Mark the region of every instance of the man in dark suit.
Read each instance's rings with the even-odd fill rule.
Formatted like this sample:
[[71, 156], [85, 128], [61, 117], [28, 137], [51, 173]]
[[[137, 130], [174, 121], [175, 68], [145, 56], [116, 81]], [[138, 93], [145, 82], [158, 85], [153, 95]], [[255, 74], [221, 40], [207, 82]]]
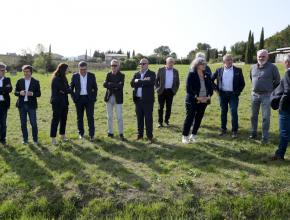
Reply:
[[[226, 134], [227, 129], [226, 124], [227, 126], [227, 120], [228, 106], [230, 106], [231, 113], [232, 119], [232, 138], [236, 138], [238, 130], [238, 109], [239, 97], [245, 86], [245, 83], [242, 71], [242, 69], [237, 67], [233, 66], [233, 59], [230, 54], [226, 54], [223, 58], [224, 66], [216, 70], [212, 77], [212, 80], [214, 84], [214, 89], [218, 92], [219, 96], [221, 111], [221, 127], [220, 136]], [[215, 80], [218, 82], [215, 84]]]
[[171, 114], [172, 104], [174, 95], [176, 94], [179, 88], [180, 83], [178, 70], [174, 69], [173, 67], [175, 63], [175, 61], [172, 57], [168, 57], [166, 60], [166, 66], [159, 69], [157, 75], [156, 79], [155, 86], [158, 96], [158, 101], [159, 105], [158, 112], [158, 128], [163, 127], [163, 109], [166, 102], [166, 106], [165, 121], [166, 126], [169, 126], [169, 121]]
[[6, 124], [7, 118], [7, 113], [10, 106], [10, 97], [9, 93], [11, 93], [12, 89], [11, 81], [10, 78], [6, 77], [5, 76], [6, 70], [6, 66], [4, 63], [0, 63], [0, 142], [1, 144], [6, 145], [6, 132], [7, 128]]
[[139, 62], [140, 67], [140, 71], [136, 73], [131, 81], [131, 86], [133, 89], [133, 100], [135, 104], [136, 108], [136, 112], [138, 125], [138, 134], [137, 139], [143, 139], [144, 129], [144, 118], [145, 120], [146, 130], [146, 134], [148, 139], [152, 144], [153, 140], [153, 119], [152, 112], [153, 114], [154, 96], [154, 88], [156, 76], [155, 72], [148, 69], [148, 63], [149, 65], [148, 59], [144, 58]]
[[41, 96], [40, 86], [39, 81], [33, 78], [32, 75], [33, 69], [31, 65], [25, 65], [21, 68], [24, 74], [24, 78], [18, 80], [16, 84], [15, 92], [15, 96], [18, 96], [18, 101], [17, 99], [16, 107], [18, 107], [20, 116], [22, 133], [23, 137], [23, 144], [28, 144], [27, 118], [27, 114], [29, 117], [30, 123], [32, 127], [32, 133], [34, 144], [38, 144], [38, 135], [37, 118], [36, 114], [37, 104], [37, 97]]
[[81, 61], [78, 65], [79, 69], [79, 73], [73, 74], [71, 82], [71, 95], [76, 107], [77, 113], [77, 120], [79, 136], [79, 139], [83, 139], [84, 131], [84, 124], [83, 119], [84, 115], [84, 111], [86, 111], [87, 118], [88, 122], [90, 142], [94, 140], [95, 131], [94, 118], [94, 106], [97, 99], [97, 93], [98, 89], [95, 76], [93, 73], [87, 72], [87, 62]]

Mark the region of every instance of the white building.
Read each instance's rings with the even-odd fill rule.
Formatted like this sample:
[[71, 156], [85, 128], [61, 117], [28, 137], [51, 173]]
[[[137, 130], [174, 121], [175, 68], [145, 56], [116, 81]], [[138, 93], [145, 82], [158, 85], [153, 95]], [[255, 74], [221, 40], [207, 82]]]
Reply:
[[110, 62], [114, 59], [120, 60], [127, 59], [127, 55], [125, 54], [105, 54], [105, 60], [106, 64], [110, 64]]

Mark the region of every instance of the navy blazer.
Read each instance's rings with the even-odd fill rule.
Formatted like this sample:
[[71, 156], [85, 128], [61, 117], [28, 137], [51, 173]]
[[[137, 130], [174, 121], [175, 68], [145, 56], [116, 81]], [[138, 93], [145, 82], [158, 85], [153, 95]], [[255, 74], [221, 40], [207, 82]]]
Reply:
[[[87, 91], [88, 97], [90, 102], [96, 102], [98, 89], [95, 76], [93, 73], [87, 72]], [[71, 94], [72, 98], [75, 103], [79, 101], [81, 89], [80, 74], [78, 73], [74, 73], [72, 77], [71, 84], [70, 83], [71, 90]]]
[[70, 88], [67, 82], [60, 77], [58, 76], [57, 76], [53, 78], [51, 84], [51, 96], [50, 103], [54, 105], [69, 105], [68, 96], [69, 93], [71, 93]]
[[123, 89], [124, 85], [125, 75], [119, 71], [118, 71], [115, 76], [112, 72], [110, 72], [107, 74], [105, 82], [104, 81], [103, 86], [107, 89], [105, 94], [104, 101], [107, 102], [108, 102], [112, 94], [113, 95], [114, 95], [116, 99], [116, 103], [118, 104], [122, 104], [123, 102]]
[[[38, 107], [37, 102], [37, 97], [40, 97], [41, 95], [40, 86], [39, 81], [35, 79], [32, 76], [30, 83], [28, 90], [28, 91], [33, 92], [33, 96], [28, 96], [28, 101], [26, 102], [29, 106], [30, 108], [34, 108], [36, 109]], [[14, 94], [18, 97], [16, 104], [16, 107], [21, 108], [24, 104], [24, 99], [25, 97], [20, 95], [20, 91], [25, 90], [25, 79], [23, 78], [17, 81]]]
[[131, 81], [131, 86], [133, 89], [133, 101], [136, 102], [137, 100], [136, 94], [139, 87], [140, 88], [141, 86], [142, 90], [142, 101], [145, 103], [154, 103], [154, 88], [156, 77], [156, 73], [148, 69], [144, 76], [144, 78], [148, 77], [151, 79], [147, 81], [145, 80], [138, 80], [138, 82], [135, 82], [135, 79], [141, 79], [141, 75], [140, 72], [135, 73], [132, 80]]
[[[196, 103], [197, 99], [195, 98], [199, 97], [200, 89], [201, 89], [200, 80], [198, 73], [195, 71], [190, 71], [187, 77], [186, 86], [186, 97], [185, 101], [188, 103]], [[212, 96], [213, 94], [213, 88], [210, 75], [208, 72], [204, 72], [204, 78], [206, 90], [206, 95], [208, 96]]]
[[[242, 69], [237, 67], [233, 66], [234, 77], [233, 78], [233, 92], [238, 96], [240, 95], [243, 90], [245, 86], [245, 83], [242, 71]], [[222, 87], [222, 80], [224, 69], [224, 67], [221, 67], [216, 70], [216, 71], [212, 76], [212, 80], [214, 88], [214, 90], [221, 91]], [[217, 80], [217, 83], [215, 83], [215, 80]]]
[[13, 92], [12, 91], [12, 87], [10, 78], [6, 77], [4, 77], [3, 82], [2, 88], [1, 86], [0, 89], [0, 95], [2, 95], [4, 99], [4, 104], [8, 109], [10, 106], [10, 97], [9, 93]]

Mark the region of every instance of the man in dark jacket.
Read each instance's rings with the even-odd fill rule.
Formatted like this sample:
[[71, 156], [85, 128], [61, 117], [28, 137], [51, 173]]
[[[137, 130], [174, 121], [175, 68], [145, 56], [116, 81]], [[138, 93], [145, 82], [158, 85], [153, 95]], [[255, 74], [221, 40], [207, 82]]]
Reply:
[[281, 81], [279, 85], [274, 91], [272, 95], [280, 96], [279, 109], [279, 116], [280, 138], [280, 142], [277, 150], [275, 154], [272, 158], [274, 160], [284, 160], [284, 158], [288, 144], [290, 140], [290, 56], [289, 54], [285, 56], [284, 63], [286, 68], [286, 72], [284, 77]]
[[119, 136], [123, 142], [125, 139], [123, 133], [123, 118], [122, 113], [123, 95], [123, 91], [125, 75], [119, 71], [119, 61], [114, 59], [111, 62], [111, 67], [112, 71], [107, 74], [106, 79], [103, 85], [107, 90], [106, 91], [104, 101], [105, 101], [107, 106], [108, 126], [108, 137], [114, 137], [113, 130], [113, 112], [114, 106], [116, 109], [116, 113], [118, 122], [118, 126]]
[[135, 104], [136, 108], [136, 112], [138, 125], [138, 134], [137, 139], [143, 139], [144, 129], [144, 120], [145, 118], [146, 131], [146, 135], [151, 144], [153, 141], [153, 115], [152, 117], [154, 102], [154, 88], [156, 76], [155, 72], [148, 69], [148, 65], [149, 63], [147, 58], [141, 59], [139, 64], [140, 66], [140, 71], [136, 73], [131, 81], [131, 86], [133, 89], [133, 100]]
[[73, 74], [71, 82], [71, 95], [76, 107], [77, 113], [77, 121], [78, 127], [79, 139], [83, 139], [84, 131], [84, 124], [83, 119], [84, 115], [84, 111], [86, 111], [87, 118], [88, 122], [90, 142], [94, 140], [95, 131], [94, 118], [94, 106], [97, 99], [97, 92], [98, 90], [95, 76], [93, 73], [87, 72], [87, 62], [81, 61], [78, 65], [79, 69], [79, 73]]
[[30, 123], [32, 127], [32, 133], [34, 144], [38, 144], [38, 135], [37, 118], [36, 114], [37, 104], [37, 98], [41, 96], [40, 86], [39, 81], [33, 78], [32, 75], [33, 69], [31, 65], [25, 65], [21, 68], [24, 74], [24, 78], [18, 80], [16, 84], [15, 91], [15, 96], [18, 96], [18, 99], [16, 105], [18, 107], [20, 116], [22, 133], [23, 137], [23, 144], [28, 144], [27, 118], [27, 114], [29, 117]]
[[164, 105], [166, 104], [165, 122], [166, 126], [169, 126], [169, 118], [170, 120], [172, 106], [173, 98], [177, 92], [179, 88], [180, 83], [178, 70], [174, 68], [173, 68], [175, 61], [172, 57], [168, 57], [166, 60], [166, 66], [161, 68], [158, 70], [155, 84], [155, 88], [157, 92], [158, 96], [158, 101], [159, 105], [158, 112], [158, 128], [163, 127], [163, 113]]
[[6, 66], [4, 63], [0, 63], [0, 142], [1, 144], [6, 145], [6, 132], [7, 128], [6, 124], [7, 118], [7, 113], [10, 106], [10, 97], [9, 93], [11, 93], [12, 89], [11, 81], [10, 78], [6, 77], [5, 76], [6, 70]]
[[232, 119], [232, 137], [235, 138], [237, 137], [238, 127], [238, 111], [239, 97], [245, 86], [245, 83], [242, 71], [242, 69], [234, 66], [233, 61], [232, 55], [226, 54], [223, 58], [224, 66], [217, 69], [215, 73], [213, 74], [212, 79], [216, 91], [219, 95], [220, 106], [221, 110], [221, 127], [220, 136], [226, 134], [227, 128], [227, 120], [228, 106], [230, 107]]

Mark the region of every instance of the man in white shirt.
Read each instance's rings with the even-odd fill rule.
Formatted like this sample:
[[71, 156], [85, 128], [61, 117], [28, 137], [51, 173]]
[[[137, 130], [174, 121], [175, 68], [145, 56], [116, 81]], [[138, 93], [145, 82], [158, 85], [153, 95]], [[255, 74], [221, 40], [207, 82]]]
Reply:
[[4, 63], [0, 63], [0, 142], [1, 144], [6, 145], [6, 133], [7, 127], [6, 123], [7, 119], [7, 113], [10, 106], [10, 97], [9, 93], [11, 93], [12, 89], [10, 78], [6, 77], [5, 76], [6, 70], [6, 66]]
[[174, 68], [175, 61], [173, 57], [168, 57], [166, 60], [166, 65], [158, 70], [155, 84], [155, 88], [157, 92], [158, 96], [158, 101], [159, 105], [158, 112], [158, 128], [164, 127], [163, 126], [163, 119], [164, 105], [166, 105], [165, 119], [164, 120], [166, 126], [169, 126], [169, 121], [171, 114], [172, 104], [174, 95], [176, 94], [179, 88], [180, 83], [178, 70]]

